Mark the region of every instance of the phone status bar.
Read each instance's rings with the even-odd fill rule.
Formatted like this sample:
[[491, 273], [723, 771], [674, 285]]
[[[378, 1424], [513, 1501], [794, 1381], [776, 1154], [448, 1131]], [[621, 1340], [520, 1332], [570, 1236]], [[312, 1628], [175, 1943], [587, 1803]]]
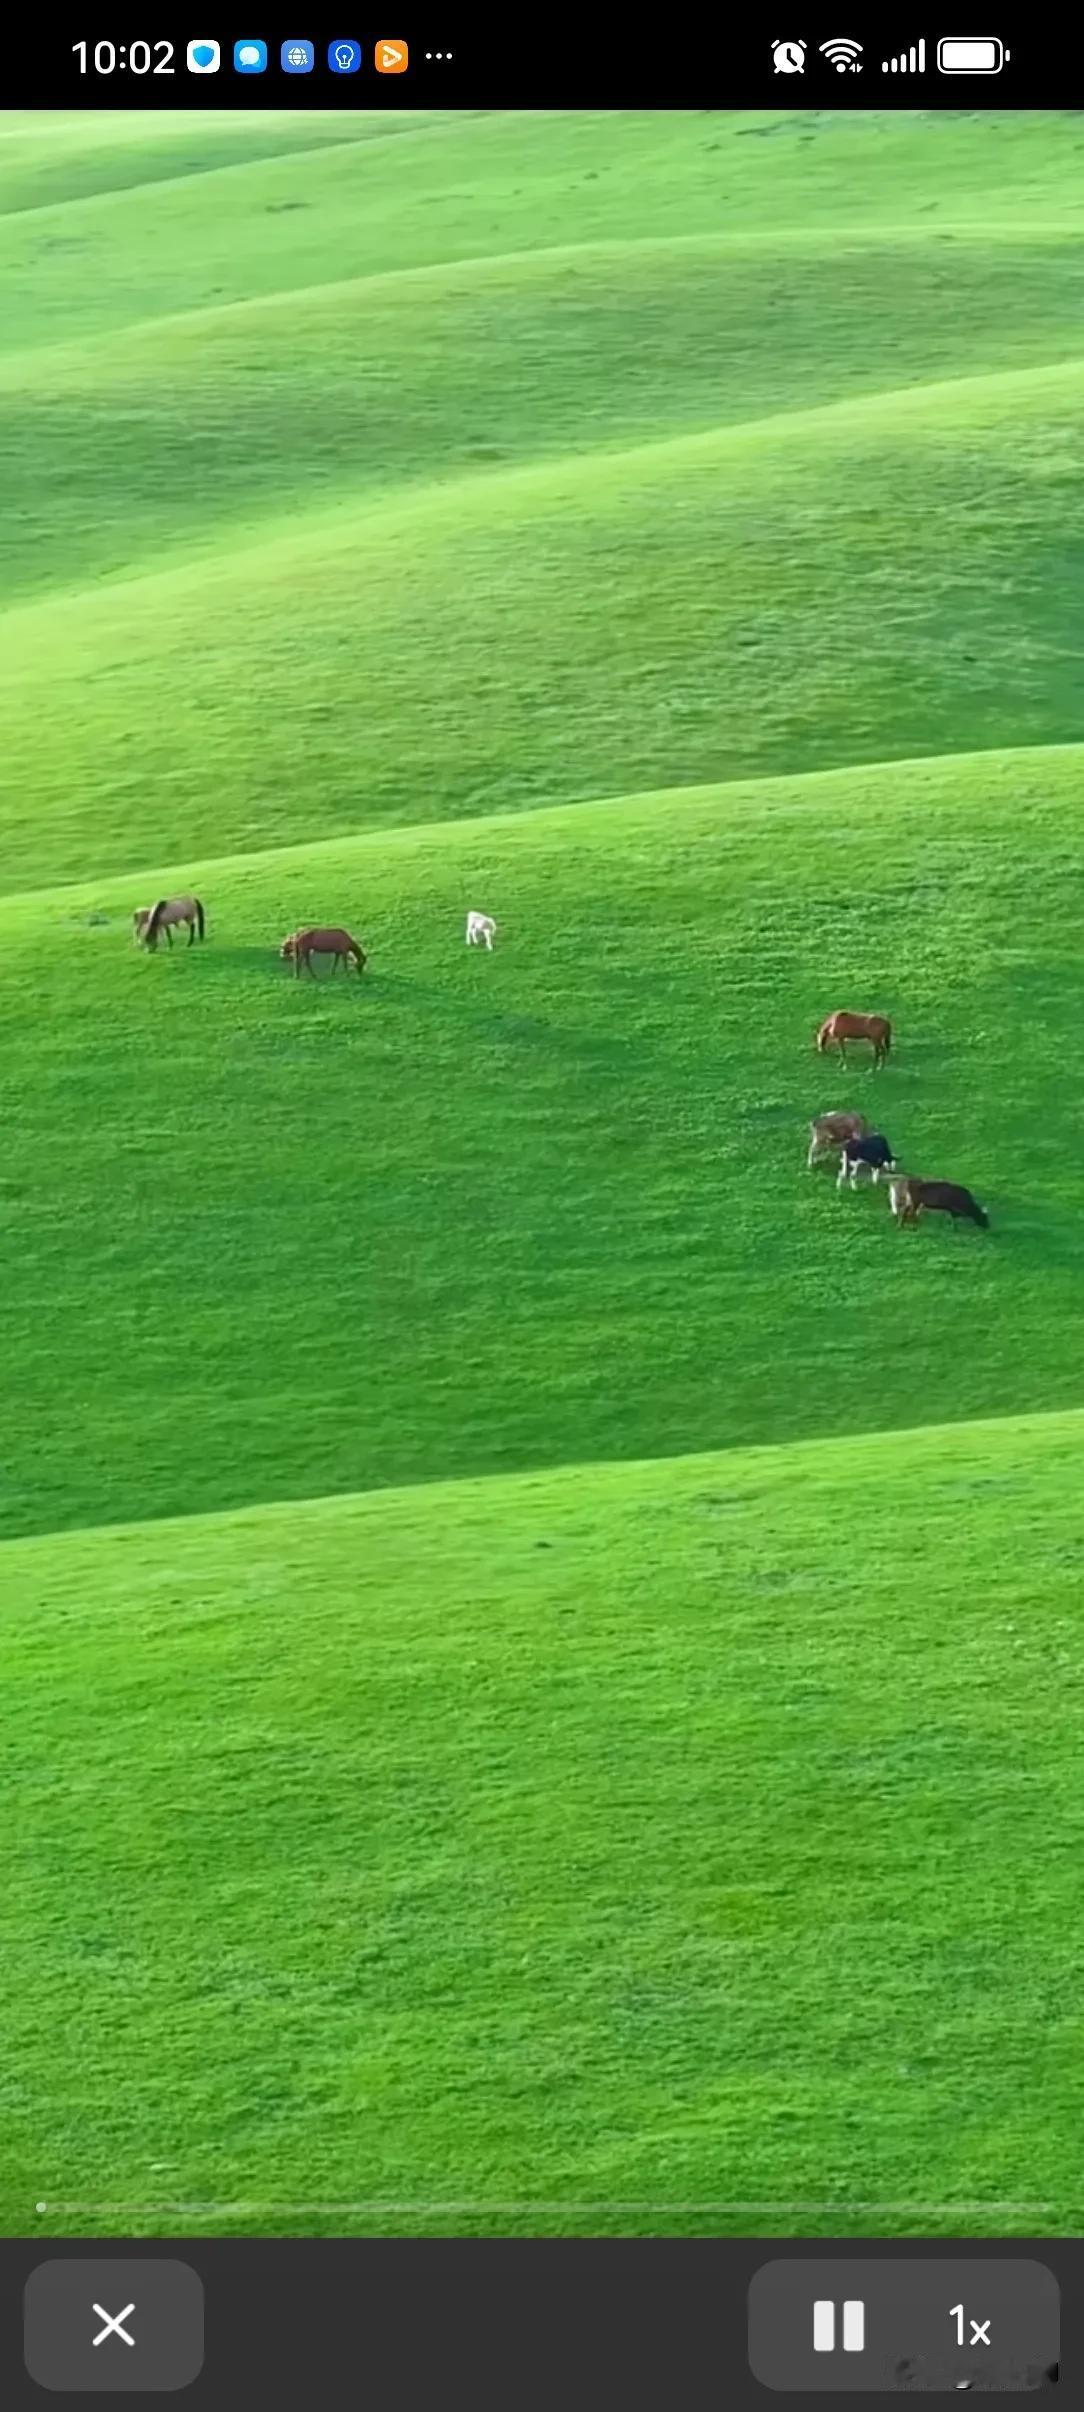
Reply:
[[447, 23], [420, 27], [406, 20], [391, 35], [315, 25], [234, 32], [215, 30], [64, 37], [25, 25], [5, 43], [6, 105], [175, 108], [550, 108], [885, 109], [1071, 107], [1084, 83], [1084, 32], [1073, 31], [1053, 45], [1034, 25], [1001, 17], [968, 37], [934, 25], [844, 23], [839, 31], [800, 23], [777, 31], [599, 37], [588, 31], [513, 27], [483, 36]]

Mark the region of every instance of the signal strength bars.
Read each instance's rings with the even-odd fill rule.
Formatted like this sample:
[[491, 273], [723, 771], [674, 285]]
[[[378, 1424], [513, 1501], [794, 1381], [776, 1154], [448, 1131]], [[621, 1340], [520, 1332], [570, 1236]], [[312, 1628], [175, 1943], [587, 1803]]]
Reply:
[[926, 65], [926, 46], [924, 38], [899, 54], [882, 62], [882, 73], [924, 73]]

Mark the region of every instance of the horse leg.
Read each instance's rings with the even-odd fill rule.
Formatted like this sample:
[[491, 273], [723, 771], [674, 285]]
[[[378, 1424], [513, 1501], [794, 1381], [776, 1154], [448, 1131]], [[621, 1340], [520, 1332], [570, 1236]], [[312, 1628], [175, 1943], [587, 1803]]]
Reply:
[[191, 947], [195, 941], [196, 933], [196, 925], [194, 920], [188, 923], [188, 946]]
[[171, 926], [167, 923], [164, 924], [165, 932], [170, 950], [172, 951], [173, 945]]

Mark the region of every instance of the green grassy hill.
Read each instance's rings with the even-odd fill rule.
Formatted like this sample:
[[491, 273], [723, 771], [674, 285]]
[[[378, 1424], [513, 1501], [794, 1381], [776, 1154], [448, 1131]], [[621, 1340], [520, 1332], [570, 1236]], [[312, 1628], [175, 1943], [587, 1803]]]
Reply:
[[9, 612], [0, 678], [6, 768], [0, 806], [0, 869], [8, 886], [52, 883], [85, 870], [89, 829], [103, 871], [188, 852], [283, 844], [388, 821], [413, 823], [626, 791], [630, 761], [649, 787], [1045, 738], [1084, 738], [1084, 671], [1078, 643], [1084, 363], [918, 390], [552, 465], [489, 473], [292, 523], [193, 565]]
[[7, 2068], [0, 2218], [61, 2233], [122, 2232], [451, 2229], [855, 2233], [1078, 2232], [1082, 2202], [1075, 2126], [1081, 2051], [1081, 1415], [414, 1490], [9, 1545], [2, 1647], [7, 1791], [15, 1812], [0, 1962]]
[[[1077, 879], [1084, 756], [1073, 749], [904, 766], [550, 812], [208, 864], [191, 874], [211, 917], [207, 947], [148, 959], [131, 948], [130, 908], [181, 881], [180, 870], [0, 905], [0, 1116], [9, 1141], [0, 1205], [10, 1255], [5, 1328], [22, 1379], [0, 1498], [9, 1531], [235, 1506], [255, 1499], [1071, 1405], [1079, 1397], [1076, 1043], [1084, 1001]], [[882, 1191], [847, 1200], [804, 1169], [809, 1115], [851, 1099], [876, 1109], [908, 1168], [972, 1182], [996, 1226], [989, 1244], [953, 1226], [897, 1234]], [[372, 950], [366, 979], [310, 993], [277, 960], [278, 937], [300, 921], [344, 918]], [[811, 1033], [833, 1004], [870, 999], [898, 1022], [890, 1074], [818, 1061]], [[464, 911], [479, 901], [500, 916], [504, 939], [491, 959], [463, 946]]]
[[[365, 116], [0, 117], [0, 1229], [5, 1273], [0, 1746], [18, 1833], [0, 1976], [10, 2053], [0, 2085], [0, 2226], [18, 2232], [415, 2227], [1077, 2231], [1079, 1812], [1080, 1113], [1084, 134], [1077, 116]], [[967, 1181], [993, 1228], [894, 1230], [882, 1193], [843, 1198], [804, 1162], [813, 1111], [872, 1104], [908, 1169]], [[297, 984], [276, 957], [287, 928], [342, 918], [372, 950], [364, 983]], [[889, 1011], [899, 1046], [883, 1076], [817, 1062], [812, 1029], [838, 1003]], [[208, 901], [209, 944], [147, 959], [131, 947], [132, 907], [193, 882]], [[493, 957], [463, 947], [468, 906], [499, 917]]]

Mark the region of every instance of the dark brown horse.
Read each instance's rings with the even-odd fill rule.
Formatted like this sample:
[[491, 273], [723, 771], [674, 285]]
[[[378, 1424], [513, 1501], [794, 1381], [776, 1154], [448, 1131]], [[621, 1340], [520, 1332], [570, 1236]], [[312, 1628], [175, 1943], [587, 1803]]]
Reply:
[[205, 934], [205, 912], [201, 901], [192, 895], [161, 899], [151, 908], [140, 909], [132, 916], [136, 940], [152, 951], [156, 950], [159, 935], [163, 929], [172, 950], [172, 926], [187, 925], [189, 933], [188, 942], [191, 947], [197, 934], [202, 942]]
[[848, 1039], [867, 1041], [872, 1046], [874, 1069], [888, 1058], [892, 1043], [892, 1024], [883, 1016], [837, 1010], [826, 1018], [815, 1036], [817, 1052], [824, 1053], [833, 1047], [838, 1047], [842, 1060], [846, 1062], [846, 1043]]
[[890, 1205], [899, 1227], [916, 1222], [923, 1211], [944, 1212], [954, 1219], [970, 1219], [981, 1228], [989, 1229], [989, 1217], [966, 1187], [950, 1182], [903, 1176], [890, 1183]]
[[368, 959], [357, 940], [345, 928], [331, 926], [301, 929], [285, 938], [280, 948], [280, 960], [293, 961], [296, 977], [306, 968], [315, 978], [313, 956], [329, 954], [332, 958], [332, 977], [341, 964], [345, 974], [351, 958], [355, 961], [358, 975], [362, 975]]

